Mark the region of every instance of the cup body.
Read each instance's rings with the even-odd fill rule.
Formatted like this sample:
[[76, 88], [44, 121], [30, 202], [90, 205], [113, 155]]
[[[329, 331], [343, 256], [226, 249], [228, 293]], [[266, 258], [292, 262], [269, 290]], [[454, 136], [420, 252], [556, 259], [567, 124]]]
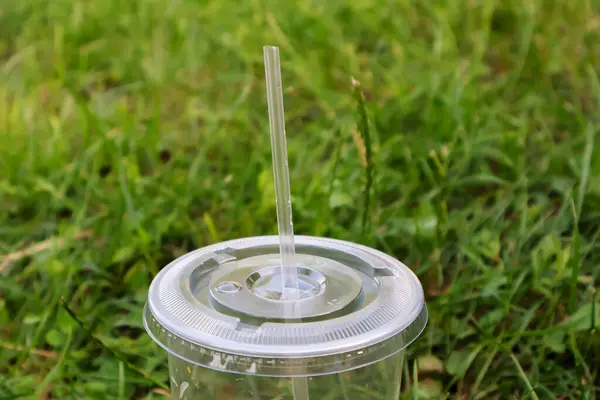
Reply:
[[308, 377], [275, 377], [247, 375], [216, 371], [193, 364], [171, 354], [169, 356], [170, 383], [173, 399], [188, 400], [351, 400], [397, 400], [399, 397], [405, 352], [402, 351], [390, 357], [365, 367], [339, 373]]

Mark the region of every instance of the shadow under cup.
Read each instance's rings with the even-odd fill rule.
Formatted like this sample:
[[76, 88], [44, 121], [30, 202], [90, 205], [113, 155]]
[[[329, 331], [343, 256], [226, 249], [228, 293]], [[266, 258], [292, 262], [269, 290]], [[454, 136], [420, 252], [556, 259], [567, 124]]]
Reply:
[[420, 335], [427, 322], [427, 314], [421, 285], [415, 275], [399, 261], [374, 249], [348, 242], [324, 238], [297, 236], [296, 243], [297, 286], [289, 300], [289, 292], [282, 293], [278, 238], [269, 236], [234, 240], [202, 248], [182, 256], [165, 267], [152, 282], [144, 315], [144, 324], [150, 336], [169, 353], [169, 368], [172, 392], [175, 399], [323, 400], [398, 399], [405, 348]]

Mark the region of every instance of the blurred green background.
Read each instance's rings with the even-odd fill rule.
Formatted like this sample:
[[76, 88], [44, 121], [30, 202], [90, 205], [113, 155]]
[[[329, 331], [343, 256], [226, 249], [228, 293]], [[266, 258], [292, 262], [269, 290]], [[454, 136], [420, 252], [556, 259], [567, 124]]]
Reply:
[[[600, 275], [600, 179], [598, 116], [600, 108], [600, 4], [593, 0], [370, 0], [340, 1], [96, 0], [3, 0], [0, 11], [0, 399], [159, 399], [167, 392], [166, 356], [144, 333], [140, 316], [150, 280], [166, 263], [192, 249], [229, 238], [276, 233], [276, 226], [262, 54], [263, 44], [280, 45], [296, 233], [336, 237], [376, 247], [404, 261], [422, 280], [430, 312], [428, 329], [410, 349], [402, 398], [507, 399], [593, 399], [599, 397], [600, 301], [595, 289]], [[371, 133], [368, 145], [351, 78], [361, 81]]]

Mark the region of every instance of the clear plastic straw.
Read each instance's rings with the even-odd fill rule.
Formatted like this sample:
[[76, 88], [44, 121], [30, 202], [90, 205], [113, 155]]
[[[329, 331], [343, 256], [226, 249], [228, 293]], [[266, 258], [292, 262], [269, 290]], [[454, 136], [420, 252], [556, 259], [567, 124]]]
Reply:
[[297, 298], [298, 291], [297, 272], [294, 260], [295, 254], [290, 187], [287, 154], [282, 85], [280, 67], [279, 48], [272, 46], [264, 46], [264, 57], [266, 76], [266, 82], [270, 129], [276, 200], [277, 216], [280, 244], [282, 287], [282, 300], [293, 300]]
[[[280, 248], [282, 285], [282, 301], [297, 300], [298, 292], [298, 279], [296, 265], [294, 260], [295, 256], [291, 197], [290, 193], [289, 170], [287, 158], [287, 152], [285, 126], [282, 83], [281, 77], [279, 51], [278, 47], [270, 46], [264, 46], [264, 56], [271, 142], [276, 198], [276, 203]], [[292, 377], [292, 390], [294, 400], [309, 400], [308, 387], [308, 377]], [[293, 315], [293, 302], [289, 302], [286, 308], [290, 310], [289, 315]]]

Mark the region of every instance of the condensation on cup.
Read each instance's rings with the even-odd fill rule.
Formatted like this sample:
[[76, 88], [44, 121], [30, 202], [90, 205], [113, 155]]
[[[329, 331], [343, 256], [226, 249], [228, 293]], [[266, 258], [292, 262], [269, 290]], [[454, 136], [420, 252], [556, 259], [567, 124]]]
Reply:
[[351, 400], [374, 399], [397, 400], [400, 390], [405, 348], [419, 336], [428, 321], [422, 286], [415, 275], [401, 262], [381, 252], [358, 244], [326, 238], [296, 236], [296, 259], [298, 288], [291, 301], [282, 292], [278, 237], [265, 236], [228, 241], [202, 248], [187, 254], [172, 262], [159, 273], [151, 284], [143, 322], [151, 338], [168, 352], [171, 391], [174, 399], [199, 400]]

